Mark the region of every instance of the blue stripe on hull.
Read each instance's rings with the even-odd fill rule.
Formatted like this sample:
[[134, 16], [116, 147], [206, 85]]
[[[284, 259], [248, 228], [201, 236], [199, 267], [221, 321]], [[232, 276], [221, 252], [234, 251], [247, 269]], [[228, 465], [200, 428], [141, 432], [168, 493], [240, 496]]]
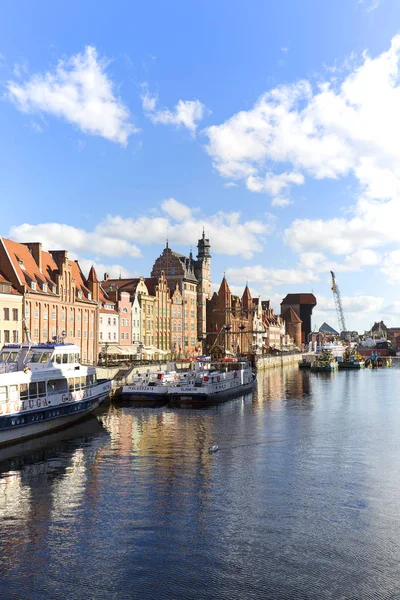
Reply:
[[22, 439], [49, 432], [67, 425], [78, 420], [91, 412], [101, 405], [108, 394], [103, 393], [98, 396], [71, 404], [60, 405], [56, 407], [48, 407], [25, 413], [21, 413], [10, 415], [0, 417], [0, 446], [18, 442]]

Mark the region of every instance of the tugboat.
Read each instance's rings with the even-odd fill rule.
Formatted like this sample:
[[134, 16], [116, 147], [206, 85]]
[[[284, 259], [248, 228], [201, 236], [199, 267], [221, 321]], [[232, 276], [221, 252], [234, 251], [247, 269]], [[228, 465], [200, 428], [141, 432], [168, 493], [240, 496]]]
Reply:
[[95, 367], [80, 365], [80, 348], [73, 344], [48, 343], [33, 345], [4, 345], [0, 353], [0, 447], [12, 443], [16, 443], [66, 426], [81, 419], [101, 405], [110, 393], [111, 380], [97, 380]]
[[311, 372], [332, 372], [338, 370], [338, 363], [332, 353], [328, 350], [323, 350], [321, 354], [317, 356], [311, 365]]

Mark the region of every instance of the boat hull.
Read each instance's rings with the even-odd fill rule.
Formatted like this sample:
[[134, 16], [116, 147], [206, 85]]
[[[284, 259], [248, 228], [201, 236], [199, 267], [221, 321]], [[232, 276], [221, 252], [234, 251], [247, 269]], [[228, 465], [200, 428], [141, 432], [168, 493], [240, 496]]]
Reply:
[[339, 370], [357, 370], [365, 368], [365, 364], [364, 362], [360, 363], [351, 363], [341, 362], [343, 363], [339, 363]]
[[169, 398], [169, 406], [174, 407], [196, 407], [196, 408], [215, 405], [245, 394], [251, 392], [255, 386], [256, 382], [253, 381], [246, 384], [223, 390], [211, 392], [181, 391], [183, 392], [170, 392], [168, 396]]
[[38, 436], [62, 429], [81, 420], [101, 406], [104, 401], [109, 395], [111, 385], [103, 385], [104, 389], [95, 396], [76, 402], [48, 407], [25, 413], [17, 413], [10, 415], [4, 416], [0, 418], [0, 448], [23, 441]]

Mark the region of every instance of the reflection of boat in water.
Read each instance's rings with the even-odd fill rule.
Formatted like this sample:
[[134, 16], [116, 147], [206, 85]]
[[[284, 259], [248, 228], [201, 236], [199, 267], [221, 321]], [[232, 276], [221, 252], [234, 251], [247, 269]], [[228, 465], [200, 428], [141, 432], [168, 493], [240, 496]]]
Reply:
[[75, 448], [86, 440], [92, 437], [107, 436], [107, 432], [101, 423], [94, 415], [90, 414], [73, 427], [53, 432], [15, 444], [0, 449], [0, 472], [5, 472], [11, 468], [38, 461], [42, 461], [51, 458], [61, 450], [65, 449], [71, 446]]
[[356, 351], [348, 349], [344, 354], [342, 360], [338, 360], [338, 365], [340, 370], [357, 370], [361, 369], [365, 367], [365, 362], [363, 358], [360, 354], [356, 353]]
[[330, 351], [325, 349], [326, 350], [322, 350], [321, 354], [317, 355], [311, 366], [311, 372], [332, 372], [338, 370], [338, 363], [333, 355]]
[[111, 382], [107, 380], [97, 380], [95, 367], [80, 365], [80, 348], [72, 344], [51, 343], [32, 345], [5, 345], [0, 354], [0, 446], [21, 441], [26, 438], [44, 434], [70, 425], [97, 409], [108, 396], [111, 388]]

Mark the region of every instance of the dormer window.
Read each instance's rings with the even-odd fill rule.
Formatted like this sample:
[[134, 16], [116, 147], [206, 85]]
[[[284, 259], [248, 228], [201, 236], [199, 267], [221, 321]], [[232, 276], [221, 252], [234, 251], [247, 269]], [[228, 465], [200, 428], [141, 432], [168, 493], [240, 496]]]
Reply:
[[46, 292], [48, 291], [48, 287], [46, 283], [43, 283], [42, 285], [42, 289], [45, 293]]
[[32, 290], [36, 290], [37, 285], [35, 281], [32, 281], [31, 284], [31, 288]]
[[23, 260], [18, 258], [17, 260], [19, 265], [21, 269], [25, 270], [25, 266], [24, 265]]
[[91, 292], [88, 292], [88, 300], [92, 300], [92, 296]]
[[56, 287], [54, 284], [52, 287], [52, 291], [55, 295], [56, 293]]
[[77, 294], [79, 299], [82, 299], [82, 291], [80, 290], [78, 290]]

